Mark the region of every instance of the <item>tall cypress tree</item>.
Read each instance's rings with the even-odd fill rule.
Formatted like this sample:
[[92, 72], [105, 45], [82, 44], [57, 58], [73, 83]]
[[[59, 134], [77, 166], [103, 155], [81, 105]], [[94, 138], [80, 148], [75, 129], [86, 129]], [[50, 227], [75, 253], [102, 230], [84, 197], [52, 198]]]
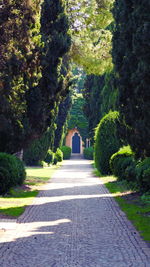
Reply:
[[0, 51], [2, 51], [3, 58], [0, 64], [1, 70], [1, 79], [0, 90], [1, 94], [0, 107], [0, 151], [12, 153], [16, 152], [25, 146], [34, 139], [39, 138], [47, 129], [47, 127], [53, 124], [54, 116], [56, 116], [55, 111], [62, 97], [66, 95], [67, 91], [64, 85], [64, 77], [60, 74], [63, 57], [70, 47], [70, 37], [68, 33], [69, 24], [65, 10], [64, 1], [51, 1], [45, 0], [42, 6], [42, 10], [40, 13], [40, 5], [38, 0], [31, 2], [24, 0], [20, 2], [8, 0], [3, 0], [0, 11], [2, 16], [0, 31], [2, 37], [0, 43]]
[[149, 103], [150, 95], [150, 23], [150, 0], [139, 1], [141, 0], [116, 0], [113, 11], [115, 22], [115, 27], [113, 41], [113, 59], [115, 66], [117, 80], [119, 91], [119, 108], [126, 130], [127, 131], [123, 131], [123, 136], [131, 146], [137, 157], [141, 157], [150, 156], [150, 142], [149, 138], [150, 134], [150, 107]]

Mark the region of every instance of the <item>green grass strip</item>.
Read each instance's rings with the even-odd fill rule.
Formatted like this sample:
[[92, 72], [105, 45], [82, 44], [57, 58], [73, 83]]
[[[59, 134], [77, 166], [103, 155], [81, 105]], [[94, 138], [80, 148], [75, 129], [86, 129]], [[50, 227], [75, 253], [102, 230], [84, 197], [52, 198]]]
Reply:
[[5, 215], [17, 217], [21, 215], [24, 211], [27, 205], [30, 205], [35, 197], [37, 196], [39, 189], [40, 191], [40, 186], [44, 185], [52, 176], [53, 174], [56, 170], [61, 164], [60, 164], [45, 168], [37, 167], [30, 167], [26, 168], [27, 176], [27, 177], [24, 184], [24, 188], [20, 187], [15, 188], [11, 189], [9, 193], [7, 195], [3, 196], [0, 197], [0, 213], [4, 214]]

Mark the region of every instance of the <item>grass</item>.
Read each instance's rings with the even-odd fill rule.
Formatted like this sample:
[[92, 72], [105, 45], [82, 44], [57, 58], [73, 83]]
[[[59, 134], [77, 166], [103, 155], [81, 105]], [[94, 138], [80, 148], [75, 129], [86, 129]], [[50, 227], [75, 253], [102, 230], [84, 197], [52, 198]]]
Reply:
[[[148, 195], [144, 197], [141, 197], [141, 194], [130, 189], [129, 188], [128, 184], [124, 181], [120, 182], [113, 176], [106, 176], [100, 178], [105, 185], [112, 194], [118, 203], [120, 207], [125, 213], [127, 217], [133, 224], [145, 241], [150, 242], [150, 196]], [[98, 170], [93, 172], [98, 176], [99, 176]]]
[[54, 165], [50, 167], [45, 168], [35, 167], [30, 168], [28, 167], [26, 168], [27, 176], [23, 186], [14, 188], [10, 190], [10, 192], [6, 195], [2, 197], [1, 195], [0, 199], [0, 213], [7, 216], [16, 217], [20, 216], [24, 211], [26, 207], [26, 206], [31, 204], [35, 196], [37, 196], [39, 190], [41, 186], [45, 184], [50, 178], [54, 172], [61, 164], [57, 164], [59, 165]]

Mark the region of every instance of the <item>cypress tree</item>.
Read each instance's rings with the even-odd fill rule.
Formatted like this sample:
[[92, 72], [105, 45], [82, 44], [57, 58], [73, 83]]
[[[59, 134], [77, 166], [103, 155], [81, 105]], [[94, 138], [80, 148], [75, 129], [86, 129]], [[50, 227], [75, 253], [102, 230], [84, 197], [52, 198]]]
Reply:
[[116, 0], [113, 11], [115, 22], [115, 27], [113, 41], [113, 59], [115, 66], [117, 81], [119, 92], [119, 108], [126, 131], [122, 131], [123, 136], [131, 146], [137, 157], [141, 157], [150, 156], [150, 142], [149, 138], [150, 134], [150, 108], [149, 104], [150, 94], [150, 43], [150, 0], [139, 1], [141, 0]]

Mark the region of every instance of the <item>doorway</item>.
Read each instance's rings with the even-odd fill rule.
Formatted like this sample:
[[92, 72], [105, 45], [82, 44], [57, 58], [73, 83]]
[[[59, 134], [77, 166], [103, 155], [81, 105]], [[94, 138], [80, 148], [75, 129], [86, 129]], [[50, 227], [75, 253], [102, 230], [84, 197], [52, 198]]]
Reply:
[[78, 132], [77, 134], [76, 132], [72, 138], [72, 153], [80, 153], [80, 135], [79, 137]]

